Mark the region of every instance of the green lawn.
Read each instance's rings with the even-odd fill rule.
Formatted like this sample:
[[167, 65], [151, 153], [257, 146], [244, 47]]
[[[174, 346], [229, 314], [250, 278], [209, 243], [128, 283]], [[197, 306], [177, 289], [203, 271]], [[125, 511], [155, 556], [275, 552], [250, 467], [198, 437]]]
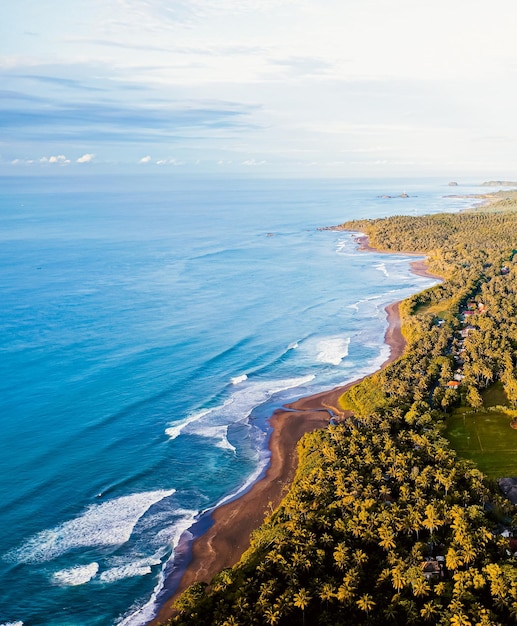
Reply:
[[495, 478], [510, 476], [517, 476], [517, 430], [510, 428], [511, 417], [507, 414], [500, 412], [490, 412], [467, 413], [458, 411], [452, 414], [447, 420], [446, 436], [449, 440], [453, 449], [461, 456], [476, 462], [480, 470], [490, 477]]
[[486, 407], [500, 406], [504, 406], [508, 405], [508, 400], [502, 384], [501, 382], [496, 382], [498, 383], [493, 384], [481, 393], [483, 400], [483, 405]]

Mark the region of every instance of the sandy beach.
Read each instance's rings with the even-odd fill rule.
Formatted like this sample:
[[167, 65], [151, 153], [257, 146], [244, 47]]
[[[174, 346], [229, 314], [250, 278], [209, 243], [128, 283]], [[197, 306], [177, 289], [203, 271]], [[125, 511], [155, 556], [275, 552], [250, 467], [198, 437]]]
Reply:
[[[328, 426], [330, 417], [329, 409], [339, 416], [338, 398], [360, 378], [346, 385], [300, 399], [274, 413], [270, 421], [273, 430], [269, 442], [271, 454], [270, 464], [263, 478], [257, 482], [242, 496], [215, 509], [211, 514], [211, 525], [206, 523], [209, 529], [191, 543], [187, 541], [178, 548], [180, 562], [177, 573], [172, 575], [165, 584], [171, 595], [164, 602], [157, 617], [148, 626], [157, 626], [164, 623], [175, 614], [172, 605], [181, 592], [195, 582], [202, 581], [209, 583], [212, 577], [222, 569], [234, 565], [249, 546], [251, 532], [263, 522], [265, 515], [278, 505], [294, 477], [297, 465], [297, 443], [304, 434]], [[390, 355], [382, 365], [381, 369], [402, 355], [406, 343], [402, 335], [398, 301], [386, 307], [388, 326], [385, 336], [385, 342], [390, 348]], [[426, 272], [425, 261], [411, 262], [411, 268], [414, 273], [429, 277], [440, 278]], [[360, 249], [373, 251], [365, 237], [359, 239]]]

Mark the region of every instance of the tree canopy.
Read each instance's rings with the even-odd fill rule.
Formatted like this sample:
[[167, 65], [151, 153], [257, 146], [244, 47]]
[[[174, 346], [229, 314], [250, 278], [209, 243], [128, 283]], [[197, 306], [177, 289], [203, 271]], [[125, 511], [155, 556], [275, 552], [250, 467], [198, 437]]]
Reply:
[[235, 566], [218, 574], [208, 585], [197, 583], [180, 597], [171, 625], [262, 625], [451, 624], [456, 626], [510, 624], [517, 619], [517, 564], [500, 529], [513, 526], [513, 507], [470, 461], [459, 458], [442, 434], [449, 410], [460, 404], [480, 407], [482, 390], [498, 381], [504, 385], [509, 406], [517, 406], [517, 268], [513, 263], [517, 250], [517, 213], [495, 211], [351, 221], [339, 228], [366, 233], [371, 245], [381, 250], [422, 252], [427, 256], [430, 270], [444, 276], [443, 283], [405, 300], [400, 307], [407, 348], [402, 358], [352, 388], [341, 399], [342, 407], [352, 410], [352, 416], [304, 437], [299, 444], [299, 464], [295, 481], [281, 504], [252, 535], [251, 546]]

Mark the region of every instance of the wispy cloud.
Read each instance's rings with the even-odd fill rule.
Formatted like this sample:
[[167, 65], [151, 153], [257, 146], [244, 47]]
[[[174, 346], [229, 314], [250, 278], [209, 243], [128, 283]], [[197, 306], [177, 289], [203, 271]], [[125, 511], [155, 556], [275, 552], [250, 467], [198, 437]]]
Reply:
[[[451, 162], [460, 163], [512, 160], [517, 136], [514, 121], [516, 51], [513, 28], [517, 15], [517, 2], [495, 0], [489, 5], [479, 0], [435, 0], [432, 10], [418, 2], [278, 0], [105, 0], [93, 11], [89, 2], [71, 3], [66, 12], [55, 11], [65, 0], [42, 0], [38, 3], [24, 3], [23, 13], [0, 8], [0, 17], [12, 36], [3, 41], [0, 62], [0, 130], [3, 163], [38, 164], [41, 154], [49, 155], [43, 165], [65, 164], [63, 160], [49, 161], [64, 155], [74, 165], [125, 161], [135, 166], [143, 155], [153, 155], [150, 165], [171, 166], [201, 162], [228, 169], [278, 172], [278, 163], [314, 165], [314, 170], [352, 165], [357, 169], [420, 163], [423, 168], [434, 162], [439, 169]], [[506, 15], [494, 25], [492, 17]]]
[[242, 165], [249, 166], [258, 166], [266, 164], [266, 160], [247, 159], [247, 160], [242, 161]]
[[66, 77], [31, 74], [13, 74], [13, 78], [16, 78], [34, 81], [45, 84], [49, 84], [76, 90], [95, 92], [106, 92], [109, 90], [105, 87], [101, 87], [97, 85], [88, 84], [87, 82]]
[[252, 109], [223, 103], [218, 107], [215, 103], [208, 106], [193, 106], [189, 103], [170, 105], [149, 104], [140, 106], [116, 102], [72, 102], [65, 104], [57, 100], [53, 101], [47, 100], [45, 107], [34, 106], [34, 102], [27, 98], [15, 98], [25, 101], [26, 106], [17, 102], [16, 106], [9, 106], [9, 101], [4, 101], [0, 106], [0, 125], [4, 138], [9, 139], [32, 136], [40, 140], [59, 136], [63, 138], [88, 140], [93, 137], [96, 141], [111, 141], [116, 138], [120, 140], [150, 141], [162, 143], [185, 133], [206, 136], [221, 130], [237, 130], [249, 126], [248, 113]]

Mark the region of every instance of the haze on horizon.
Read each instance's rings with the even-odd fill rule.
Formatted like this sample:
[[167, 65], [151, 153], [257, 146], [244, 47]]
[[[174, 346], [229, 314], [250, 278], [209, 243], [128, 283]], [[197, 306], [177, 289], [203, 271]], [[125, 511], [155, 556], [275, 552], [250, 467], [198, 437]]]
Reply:
[[0, 49], [0, 173], [62, 171], [168, 171], [189, 174], [201, 173], [291, 176], [396, 176], [400, 175], [489, 176], [515, 178], [517, 170], [516, 78], [517, 50], [514, 41], [517, 5], [509, 0], [440, 0], [424, 3], [404, 0], [127, 0], [19, 0], [0, 9], [4, 27]]

